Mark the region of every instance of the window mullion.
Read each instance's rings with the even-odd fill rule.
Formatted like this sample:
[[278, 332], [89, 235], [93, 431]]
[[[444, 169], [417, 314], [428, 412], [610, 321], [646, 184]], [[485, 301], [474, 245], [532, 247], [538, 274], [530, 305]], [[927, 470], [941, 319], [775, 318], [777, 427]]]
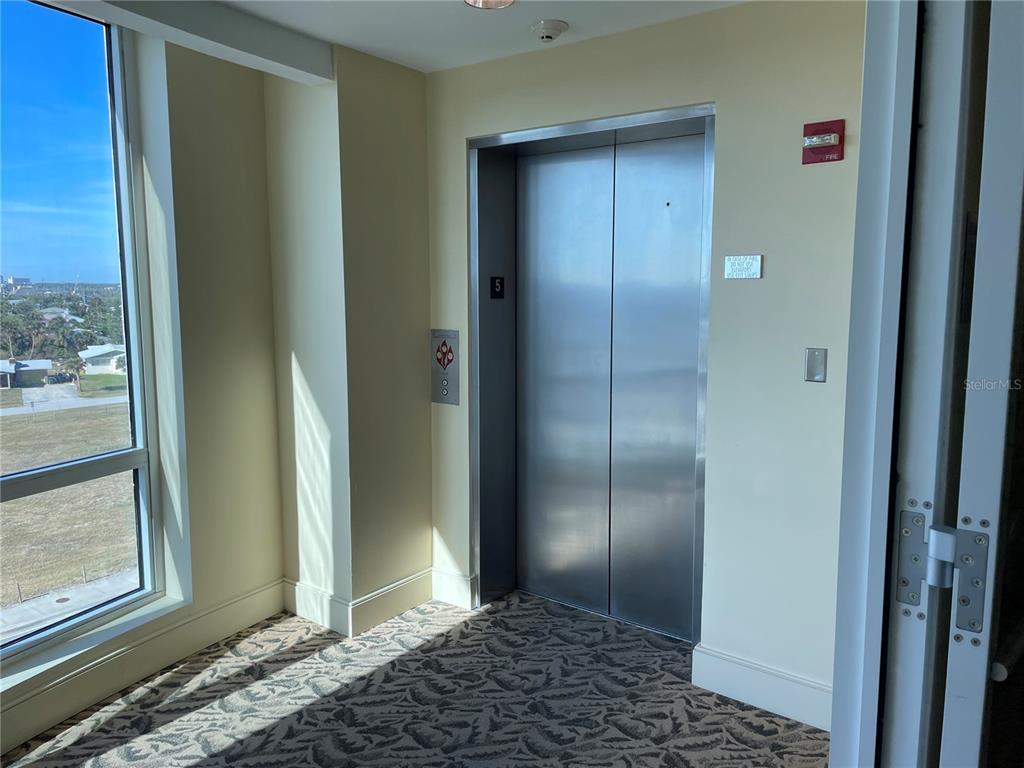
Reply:
[[141, 448], [133, 448], [117, 452], [85, 458], [59, 465], [24, 471], [0, 478], [0, 501], [7, 502], [28, 496], [92, 480], [130, 470], [146, 470], [148, 466], [148, 455], [146, 450]]

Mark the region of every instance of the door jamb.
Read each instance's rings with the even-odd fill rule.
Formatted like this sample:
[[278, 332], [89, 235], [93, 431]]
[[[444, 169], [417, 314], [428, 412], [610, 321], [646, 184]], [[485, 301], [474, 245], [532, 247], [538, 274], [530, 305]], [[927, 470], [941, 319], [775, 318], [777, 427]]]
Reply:
[[879, 712], [886, 611], [888, 544], [892, 486], [893, 441], [910, 163], [910, 150], [917, 53], [918, 5], [912, 3], [869, 3], [867, 7], [862, 106], [861, 113], [873, 118], [862, 121], [856, 210], [841, 504], [830, 762], [831, 766], [876, 765], [879, 743]]

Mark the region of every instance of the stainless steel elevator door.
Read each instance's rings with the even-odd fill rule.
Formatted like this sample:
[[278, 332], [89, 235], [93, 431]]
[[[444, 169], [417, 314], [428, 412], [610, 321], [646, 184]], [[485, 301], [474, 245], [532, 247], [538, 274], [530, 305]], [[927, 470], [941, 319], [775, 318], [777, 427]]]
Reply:
[[611, 414], [610, 613], [614, 616], [687, 639], [692, 638], [693, 564], [695, 522], [699, 331], [700, 325], [704, 136], [698, 135], [621, 145], [616, 148]]
[[517, 553], [519, 586], [530, 592], [599, 612], [608, 612], [609, 524], [609, 393], [611, 369], [611, 298], [614, 158], [611, 146], [518, 158], [517, 321], [517, 481], [518, 504]]

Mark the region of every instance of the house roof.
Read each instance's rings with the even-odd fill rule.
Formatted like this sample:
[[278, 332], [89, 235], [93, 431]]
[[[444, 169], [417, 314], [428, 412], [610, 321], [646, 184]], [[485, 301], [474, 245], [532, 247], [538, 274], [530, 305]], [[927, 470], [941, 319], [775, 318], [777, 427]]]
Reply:
[[0, 363], [0, 372], [7, 373], [14, 373], [17, 371], [35, 370], [33, 371], [47, 371], [53, 367], [51, 359], [32, 359], [15, 361], [5, 360]]
[[78, 353], [79, 357], [86, 361], [98, 357], [113, 353], [122, 354], [126, 351], [125, 345], [113, 344], [104, 344], [102, 345], [92, 345], [88, 346], [83, 350]]
[[72, 314], [68, 309], [60, 307], [49, 307], [38, 310], [46, 320], [50, 320], [61, 317], [67, 321], [71, 321], [79, 323], [85, 322], [83, 318]]

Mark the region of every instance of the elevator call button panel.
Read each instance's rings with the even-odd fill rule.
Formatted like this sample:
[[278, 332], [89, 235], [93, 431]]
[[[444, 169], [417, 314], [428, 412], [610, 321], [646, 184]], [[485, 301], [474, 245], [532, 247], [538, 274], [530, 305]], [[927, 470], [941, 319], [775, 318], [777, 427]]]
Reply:
[[458, 330], [440, 329], [432, 329], [430, 337], [432, 403], [459, 405], [459, 373], [460, 365], [459, 334]]

